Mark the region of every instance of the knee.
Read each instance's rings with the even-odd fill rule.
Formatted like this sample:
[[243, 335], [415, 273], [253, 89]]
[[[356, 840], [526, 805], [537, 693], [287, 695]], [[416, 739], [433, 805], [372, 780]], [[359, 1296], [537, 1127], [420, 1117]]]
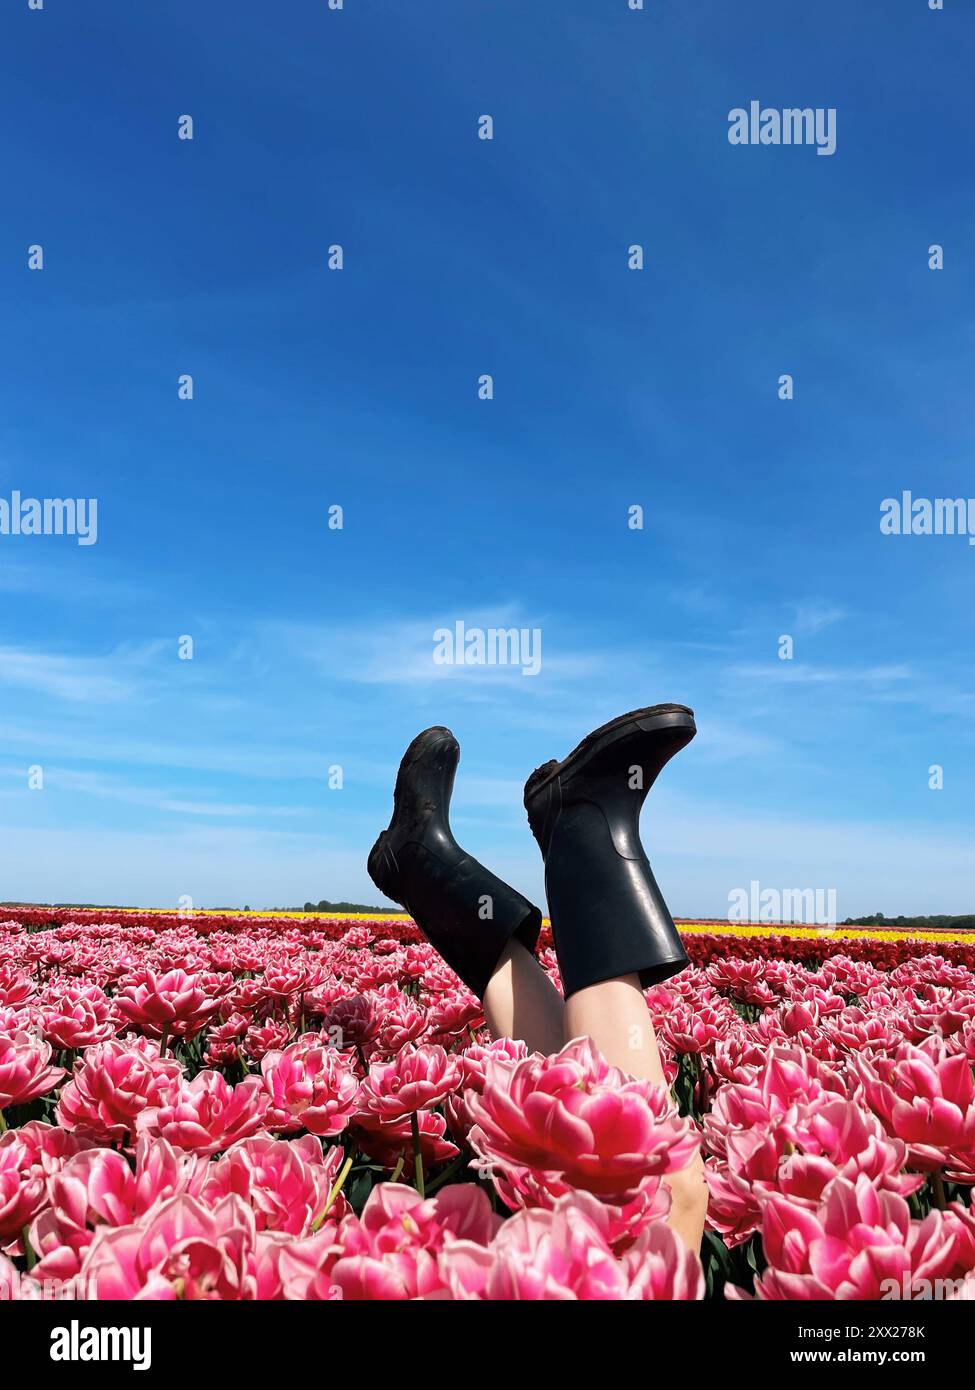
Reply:
[[670, 1174], [664, 1180], [670, 1191], [672, 1216], [694, 1218], [703, 1222], [708, 1202], [708, 1189], [705, 1177], [704, 1163], [699, 1153], [685, 1168]]

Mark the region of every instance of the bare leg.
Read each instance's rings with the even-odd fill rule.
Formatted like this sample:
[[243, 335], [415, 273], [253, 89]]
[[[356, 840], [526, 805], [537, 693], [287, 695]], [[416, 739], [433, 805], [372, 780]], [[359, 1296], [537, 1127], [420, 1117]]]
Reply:
[[517, 939], [511, 938], [486, 988], [483, 1001], [485, 1017], [493, 1036], [524, 1040], [530, 1050], [549, 1055], [559, 1052], [564, 1042], [562, 997], [537, 961]]
[[[637, 975], [629, 975], [605, 981], [574, 993], [564, 1004], [564, 1036], [566, 1040], [588, 1035], [609, 1063], [637, 1078], [667, 1085], [652, 1024]], [[703, 1174], [703, 1164], [699, 1155], [687, 1168], [663, 1178], [673, 1199], [667, 1223], [690, 1249], [698, 1253], [702, 1242], [707, 1204], [707, 1189]]]

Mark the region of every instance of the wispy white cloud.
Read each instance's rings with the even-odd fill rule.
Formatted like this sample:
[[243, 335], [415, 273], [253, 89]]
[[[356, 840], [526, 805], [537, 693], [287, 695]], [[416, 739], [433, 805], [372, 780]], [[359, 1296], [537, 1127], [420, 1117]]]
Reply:
[[904, 664], [881, 665], [862, 667], [840, 667], [815, 664], [795, 660], [763, 663], [739, 663], [727, 668], [732, 675], [755, 681], [803, 684], [835, 684], [881, 686], [912, 679], [914, 674], [911, 668]]
[[848, 615], [847, 609], [820, 599], [807, 599], [794, 604], [795, 619], [793, 625], [798, 633], [813, 635], [845, 619]]
[[123, 701], [134, 696], [138, 688], [137, 682], [121, 663], [113, 663], [112, 657], [67, 656], [29, 650], [22, 647], [0, 646], [0, 684], [78, 703]]
[[[250, 804], [218, 799], [202, 801], [183, 797], [168, 790], [143, 786], [110, 774], [81, 771], [57, 766], [44, 767], [44, 790], [56, 795], [59, 789], [84, 796], [180, 815], [221, 818], [270, 817], [305, 815], [303, 807]], [[0, 768], [0, 777], [26, 783], [26, 768], [8, 764]]]
[[466, 628], [540, 630], [541, 673], [547, 682], [577, 679], [605, 667], [608, 658], [592, 653], [573, 651], [560, 644], [553, 628], [548, 628], [543, 615], [532, 617], [515, 604], [505, 603], [493, 608], [459, 612], [456, 608], [425, 618], [390, 621], [363, 619], [353, 624], [331, 625], [280, 623], [266, 630], [266, 637], [283, 646], [291, 657], [302, 659], [328, 680], [370, 685], [432, 685], [440, 683], [463, 683], [471, 687], [512, 681], [526, 687], [536, 679], [525, 676], [520, 665], [491, 665], [439, 664], [433, 659], [437, 641], [434, 635], [440, 629], [454, 630], [455, 622], [462, 621]]
[[43, 563], [35, 550], [33, 562], [29, 563], [12, 558], [9, 552], [0, 556], [0, 593], [49, 599], [66, 604], [110, 603], [116, 609], [121, 599], [132, 600], [145, 596], [145, 587], [132, 580], [130, 573], [106, 575], [93, 572], [87, 556], [72, 565], [56, 562], [46, 555]]

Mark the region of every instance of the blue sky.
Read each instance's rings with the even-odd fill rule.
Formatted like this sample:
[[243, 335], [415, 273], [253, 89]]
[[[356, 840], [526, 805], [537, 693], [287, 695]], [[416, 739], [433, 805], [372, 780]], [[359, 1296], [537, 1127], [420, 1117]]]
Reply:
[[[453, 821], [461, 843], [532, 896], [541, 895], [541, 864], [520, 803], [526, 774], [616, 712], [664, 700], [693, 705], [701, 733], [665, 773], [645, 808], [644, 840], [674, 914], [726, 915], [734, 888], [836, 888], [839, 914], [975, 911], [974, 550], [963, 537], [881, 536], [879, 503], [890, 495], [973, 497], [972, 349], [973, 137], [969, 99], [975, 17], [957, 0], [933, 14], [924, 0], [715, 3], [607, 0], [434, 0], [412, 7], [361, 0], [185, 4], [9, 0], [0, 19], [3, 206], [0, 216], [0, 495], [97, 497], [98, 544], [55, 536], [0, 536], [0, 898], [271, 907], [325, 897], [377, 901], [364, 858], [389, 814], [392, 778], [405, 743], [428, 723], [450, 724], [463, 745]], [[542, 671], [434, 665], [432, 632], [455, 622], [541, 629]], [[728, 112], [755, 99], [770, 107], [836, 107], [837, 150], [729, 145]], [[44, 271], [27, 270], [27, 246], [44, 245]], [[626, 268], [630, 244], [645, 246], [645, 270]], [[777, 398], [780, 374], [795, 375], [795, 400]], [[930, 244], [945, 246], [945, 270], [928, 270]], [[495, 399], [477, 399], [480, 374], [494, 375]], [[194, 400], [177, 400], [180, 374], [193, 374]], [[645, 507], [644, 530], [626, 528], [630, 505]], [[794, 637], [795, 660], [778, 660], [779, 635]], [[483, 113], [495, 119], [493, 142], [476, 138]], [[182, 114], [194, 117], [193, 142], [176, 138]], [[333, 243], [344, 247], [344, 270], [326, 269]], [[944, 789], [928, 789], [930, 765], [944, 766]], [[193, 661], [177, 659], [182, 634], [194, 637]], [[327, 529], [333, 504], [344, 507], [344, 530]]]

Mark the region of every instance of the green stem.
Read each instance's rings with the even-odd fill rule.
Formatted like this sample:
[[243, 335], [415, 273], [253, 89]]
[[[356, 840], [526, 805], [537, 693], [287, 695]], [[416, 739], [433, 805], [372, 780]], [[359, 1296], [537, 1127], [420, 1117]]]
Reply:
[[163, 1026], [159, 1047], [159, 1054], [161, 1058], [167, 1056], [168, 1030], [168, 1026]]
[[420, 1135], [418, 1113], [414, 1110], [411, 1114], [411, 1128], [415, 1166], [415, 1182], [416, 1188], [421, 1198], [425, 1197], [423, 1165], [420, 1141]]
[[430, 1195], [449, 1179], [467, 1163], [467, 1155], [461, 1154], [450, 1163], [447, 1168], [436, 1177], [426, 1188], [426, 1195]]
[[22, 1241], [24, 1248], [26, 1263], [26, 1268], [29, 1273], [36, 1263], [36, 1254], [31, 1244], [28, 1233], [28, 1227], [25, 1225], [22, 1229]]
[[939, 1210], [944, 1211], [947, 1205], [943, 1176], [941, 1170], [935, 1170], [932, 1175], [932, 1184], [934, 1204]]
[[390, 1182], [397, 1183], [405, 1165], [405, 1158], [401, 1155], [397, 1162], [390, 1178]]
[[0, 1109], [0, 1133], [6, 1132], [7, 1126], [3, 1113], [2, 1109]]
[[314, 1224], [313, 1230], [317, 1230], [326, 1217], [343, 1187], [353, 1165], [354, 1155], [350, 1155], [346, 1160], [335, 1183], [332, 1188], [321, 1216]]

